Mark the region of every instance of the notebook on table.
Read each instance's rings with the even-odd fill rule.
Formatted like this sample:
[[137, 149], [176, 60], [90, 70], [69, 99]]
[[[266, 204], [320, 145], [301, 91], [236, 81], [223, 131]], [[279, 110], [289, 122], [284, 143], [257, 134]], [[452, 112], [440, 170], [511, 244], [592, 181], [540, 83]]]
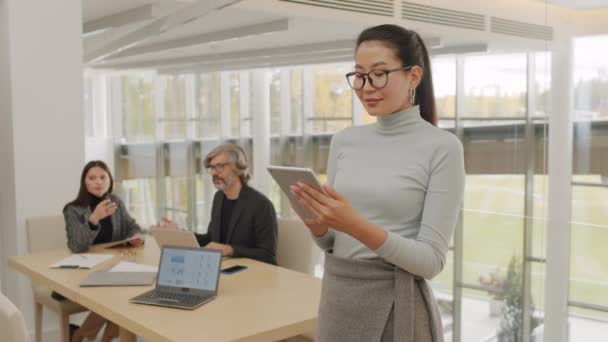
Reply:
[[157, 276], [155, 289], [130, 299], [132, 303], [164, 306], [185, 309], [193, 309], [213, 299], [217, 296], [222, 257], [221, 251], [204, 248], [192, 248], [173, 246], [163, 246], [161, 254], [159, 269]]
[[59, 261], [54, 263], [49, 266], [51, 268], [75, 268], [90, 269], [107, 260], [111, 259], [115, 254], [107, 254], [85, 253], [80, 253], [78, 254], [73, 254]]

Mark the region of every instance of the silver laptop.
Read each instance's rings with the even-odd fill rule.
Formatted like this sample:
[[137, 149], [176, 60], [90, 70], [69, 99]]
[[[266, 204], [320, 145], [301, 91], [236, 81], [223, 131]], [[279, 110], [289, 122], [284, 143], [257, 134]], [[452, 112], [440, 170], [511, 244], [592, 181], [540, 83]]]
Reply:
[[164, 246], [174, 246], [187, 247], [198, 248], [199, 246], [198, 242], [193, 232], [189, 231], [178, 230], [162, 228], [151, 228], [151, 234], [154, 238], [158, 246], [162, 248]]
[[221, 251], [203, 248], [190, 248], [174, 246], [164, 246], [162, 249], [160, 262], [155, 289], [130, 299], [132, 303], [155, 305], [186, 309], [193, 309], [215, 298], [217, 294], [222, 257]]
[[110, 286], [148, 286], [153, 284], [156, 273], [152, 272], [111, 272], [108, 270], [103, 270], [92, 273], [80, 283], [80, 287]]

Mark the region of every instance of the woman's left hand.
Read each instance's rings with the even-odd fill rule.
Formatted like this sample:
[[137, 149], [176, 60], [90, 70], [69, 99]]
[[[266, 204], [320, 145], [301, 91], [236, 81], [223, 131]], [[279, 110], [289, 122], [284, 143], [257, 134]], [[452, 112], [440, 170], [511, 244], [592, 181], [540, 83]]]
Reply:
[[325, 225], [342, 232], [348, 233], [368, 222], [360, 213], [354, 209], [349, 201], [341, 194], [334, 189], [326, 185], [323, 187], [327, 194], [323, 193], [308, 185], [298, 182], [297, 185], [290, 187], [293, 192], [302, 206], [311, 213], [320, 224]]
[[142, 237], [130, 240], [128, 242], [131, 246], [135, 247], [139, 247], [143, 245], [144, 245], [144, 240], [143, 235]]

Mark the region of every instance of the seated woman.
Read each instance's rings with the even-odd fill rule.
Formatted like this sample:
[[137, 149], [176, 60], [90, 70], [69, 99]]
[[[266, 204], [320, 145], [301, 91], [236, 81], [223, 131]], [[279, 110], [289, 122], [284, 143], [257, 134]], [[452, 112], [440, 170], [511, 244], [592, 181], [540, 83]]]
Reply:
[[[113, 180], [110, 170], [103, 161], [90, 161], [83, 169], [80, 181], [80, 188], [76, 199], [68, 203], [63, 210], [66, 226], [68, 246], [73, 252], [78, 253], [86, 252], [91, 245], [121, 240], [142, 233], [142, 229], [128, 213], [123, 202], [116, 196], [112, 194], [113, 186]], [[92, 312], [72, 337], [72, 341], [80, 342], [85, 338], [94, 339], [102, 327], [108, 323], [101, 341], [110, 341], [120, 333], [117, 325]], [[128, 242], [133, 246], [139, 246], [143, 245], [143, 239], [135, 239]]]

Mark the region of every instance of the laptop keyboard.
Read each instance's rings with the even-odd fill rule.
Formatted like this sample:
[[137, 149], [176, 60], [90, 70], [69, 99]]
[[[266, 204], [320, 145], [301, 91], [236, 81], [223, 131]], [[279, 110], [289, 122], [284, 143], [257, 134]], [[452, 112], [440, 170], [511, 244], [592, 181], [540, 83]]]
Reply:
[[202, 297], [197, 295], [177, 293], [170, 292], [154, 291], [147, 297], [149, 298], [179, 302], [183, 303], [194, 302], [199, 301]]

